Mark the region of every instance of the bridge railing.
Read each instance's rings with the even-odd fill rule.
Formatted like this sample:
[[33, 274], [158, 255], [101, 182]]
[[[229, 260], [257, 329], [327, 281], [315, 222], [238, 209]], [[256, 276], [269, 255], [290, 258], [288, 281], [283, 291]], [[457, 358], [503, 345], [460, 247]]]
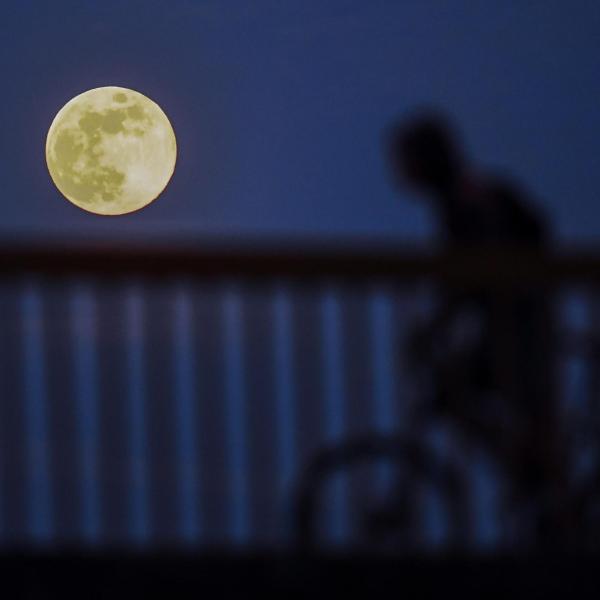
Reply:
[[[319, 448], [353, 435], [402, 430], [413, 391], [411, 377], [401, 361], [404, 335], [414, 321], [426, 317], [437, 283], [505, 290], [536, 286], [555, 296], [562, 328], [578, 334], [561, 360], [564, 402], [597, 400], [598, 386], [588, 358], [597, 351], [590, 335], [597, 329], [600, 256], [591, 250], [549, 255], [499, 251], [445, 255], [372, 244], [363, 246], [183, 247], [150, 248], [84, 244], [74, 247], [53, 245], [27, 247], [7, 246], [0, 249], [0, 318], [3, 326], [0, 353], [0, 543], [6, 547], [25, 544], [259, 546], [279, 546], [290, 542], [288, 515], [291, 491], [301, 469]], [[359, 513], [385, 481], [383, 471], [364, 468], [330, 484], [320, 526], [324, 543], [345, 544], [358, 535]], [[482, 543], [494, 544], [493, 509], [478, 528]], [[434, 518], [428, 534], [434, 544], [437, 533]]]

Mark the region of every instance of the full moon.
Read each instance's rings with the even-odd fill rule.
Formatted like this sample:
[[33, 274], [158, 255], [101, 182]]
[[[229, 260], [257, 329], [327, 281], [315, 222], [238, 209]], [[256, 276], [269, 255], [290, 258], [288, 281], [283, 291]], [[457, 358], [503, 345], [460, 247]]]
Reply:
[[110, 86], [89, 90], [73, 98], [62, 107], [51, 124], [46, 141], [46, 159], [51, 178], [61, 193], [75, 205], [87, 211], [102, 215], [122, 215], [142, 208], [157, 198], [167, 185], [174, 171], [177, 153], [175, 134], [168, 118], [157, 104], [139, 92], [126, 88]]

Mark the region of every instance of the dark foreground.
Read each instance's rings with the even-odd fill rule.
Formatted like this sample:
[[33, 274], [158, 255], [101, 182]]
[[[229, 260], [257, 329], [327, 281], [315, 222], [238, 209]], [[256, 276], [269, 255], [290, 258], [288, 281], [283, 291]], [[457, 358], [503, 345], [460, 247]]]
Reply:
[[10, 553], [0, 557], [0, 573], [4, 590], [12, 590], [4, 597], [33, 599], [60, 598], [111, 598], [240, 598], [341, 598], [345, 597], [381, 599], [388, 598], [562, 598], [600, 597], [600, 564], [597, 558], [568, 556], [505, 558], [432, 558], [378, 559], [355, 556], [336, 557], [326, 556], [307, 558], [292, 555], [215, 553], [210, 555], [179, 554], [175, 553], [152, 554]]

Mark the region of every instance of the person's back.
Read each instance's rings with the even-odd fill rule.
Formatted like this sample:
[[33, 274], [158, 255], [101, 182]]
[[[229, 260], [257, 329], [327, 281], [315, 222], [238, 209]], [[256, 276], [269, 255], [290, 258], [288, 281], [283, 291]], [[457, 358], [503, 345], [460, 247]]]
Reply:
[[[526, 418], [540, 420], [543, 414], [552, 410], [550, 392], [548, 388], [551, 345], [548, 338], [552, 328], [552, 321], [545, 291], [533, 287], [499, 293], [489, 289], [466, 292], [459, 290], [445, 291], [449, 296], [459, 296], [453, 311], [458, 314], [468, 311], [475, 312], [480, 322], [480, 338], [473, 349], [479, 369], [479, 387], [499, 392], [507, 399], [511, 399]], [[443, 220], [447, 248], [473, 253], [491, 251], [508, 253], [514, 251], [543, 252], [546, 246], [547, 234], [545, 224], [526, 201], [524, 194], [514, 186], [500, 179], [470, 175], [464, 179], [459, 189], [443, 206]]]

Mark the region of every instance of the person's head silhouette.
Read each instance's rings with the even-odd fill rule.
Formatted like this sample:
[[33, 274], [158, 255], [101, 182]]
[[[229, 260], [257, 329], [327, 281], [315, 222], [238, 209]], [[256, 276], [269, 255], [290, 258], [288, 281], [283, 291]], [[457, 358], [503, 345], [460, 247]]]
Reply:
[[460, 179], [464, 169], [464, 159], [456, 136], [446, 119], [437, 113], [429, 112], [420, 114], [414, 118], [393, 125], [389, 131], [388, 142], [388, 152], [394, 174], [403, 183], [427, 192], [443, 196], [449, 193]]
[[546, 227], [539, 213], [519, 187], [502, 177], [497, 177], [480, 171], [465, 158], [459, 136], [444, 116], [435, 111], [420, 111], [419, 113], [392, 125], [388, 132], [386, 149], [394, 176], [402, 187], [410, 187], [427, 196], [432, 203], [441, 227], [440, 232], [446, 241], [453, 244], [541, 244], [546, 236]]

